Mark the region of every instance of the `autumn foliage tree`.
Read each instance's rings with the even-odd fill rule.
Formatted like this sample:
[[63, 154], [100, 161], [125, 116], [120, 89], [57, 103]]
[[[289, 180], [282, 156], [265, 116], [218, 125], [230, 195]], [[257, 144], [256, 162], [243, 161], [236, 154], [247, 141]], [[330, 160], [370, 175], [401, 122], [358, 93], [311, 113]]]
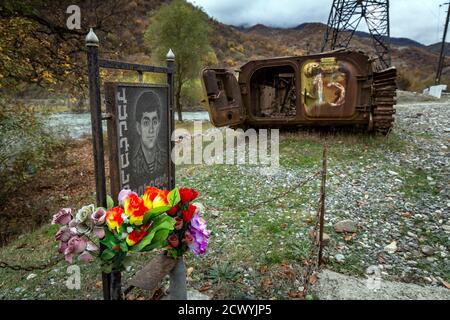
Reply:
[[156, 58], [159, 62], [163, 62], [169, 49], [172, 49], [176, 56], [175, 67], [175, 84], [174, 91], [176, 108], [178, 113], [178, 119], [182, 121], [182, 91], [185, 85], [191, 80], [198, 78], [203, 63], [213, 49], [210, 46], [208, 36], [210, 29], [207, 16], [201, 9], [194, 7], [183, 0], [174, 0], [171, 4], [162, 6], [151, 14], [150, 19], [150, 25], [145, 34], [144, 38], [152, 53], [152, 57]]

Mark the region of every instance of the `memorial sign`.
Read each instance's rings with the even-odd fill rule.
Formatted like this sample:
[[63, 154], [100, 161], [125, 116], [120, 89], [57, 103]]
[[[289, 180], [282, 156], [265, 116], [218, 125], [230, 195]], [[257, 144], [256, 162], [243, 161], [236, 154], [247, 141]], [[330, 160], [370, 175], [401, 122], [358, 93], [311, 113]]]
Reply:
[[165, 189], [170, 189], [171, 165], [170, 161], [171, 147], [170, 116], [169, 111], [169, 91], [167, 85], [134, 84], [120, 83], [106, 83], [105, 88], [107, 112], [112, 116], [108, 123], [108, 136], [110, 155], [111, 194], [116, 195], [121, 189], [130, 189], [141, 195], [145, 192], [145, 186], [154, 186]]

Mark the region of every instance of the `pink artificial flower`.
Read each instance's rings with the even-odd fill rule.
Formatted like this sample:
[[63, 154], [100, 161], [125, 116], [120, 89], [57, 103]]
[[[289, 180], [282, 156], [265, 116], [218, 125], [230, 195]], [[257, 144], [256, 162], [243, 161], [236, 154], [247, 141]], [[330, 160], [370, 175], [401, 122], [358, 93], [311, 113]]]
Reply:
[[68, 244], [67, 246], [67, 242], [63, 242], [61, 241], [58, 246], [58, 252], [60, 253], [64, 253], [67, 248]]
[[83, 262], [90, 262], [94, 260], [94, 258], [88, 251], [84, 251], [83, 253], [79, 255], [78, 260], [82, 261]]
[[91, 218], [94, 224], [97, 225], [103, 225], [105, 222], [106, 217], [106, 213], [105, 209], [100, 207], [100, 208], [91, 215]]
[[87, 241], [86, 250], [89, 251], [97, 251], [100, 249], [91, 241]]
[[67, 249], [65, 251], [65, 255], [80, 253], [82, 252], [86, 249], [87, 245], [87, 241], [83, 238], [78, 236], [74, 236], [68, 241], [67, 245]]
[[54, 215], [53, 214], [52, 224], [54, 224], [67, 225], [73, 218], [72, 214], [71, 213], [71, 209], [69, 208], [64, 208], [59, 211], [59, 212]]
[[95, 227], [93, 228], [93, 232], [99, 239], [103, 239], [105, 236], [105, 232], [103, 228], [104, 227]]
[[55, 236], [55, 240], [58, 241], [65, 242], [69, 241], [69, 240], [73, 235], [69, 227], [64, 225], [64, 226], [59, 229]]

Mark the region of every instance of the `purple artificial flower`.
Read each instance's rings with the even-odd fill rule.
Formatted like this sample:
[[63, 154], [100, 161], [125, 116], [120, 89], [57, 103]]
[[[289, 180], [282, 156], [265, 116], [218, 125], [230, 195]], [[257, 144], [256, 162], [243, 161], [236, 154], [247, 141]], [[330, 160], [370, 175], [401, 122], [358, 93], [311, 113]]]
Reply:
[[123, 206], [124, 204], [125, 199], [131, 194], [138, 196], [136, 193], [128, 189], [124, 189], [120, 191], [118, 197], [118, 201], [120, 206]]
[[189, 248], [193, 253], [197, 255], [204, 254], [208, 245], [208, 241], [210, 233], [207, 229], [206, 223], [204, 219], [200, 217], [201, 213], [199, 209], [190, 222], [189, 232], [193, 239], [193, 241], [189, 244]]
[[52, 220], [52, 224], [67, 225], [73, 218], [72, 214], [71, 213], [71, 209], [69, 208], [64, 208], [54, 215]]

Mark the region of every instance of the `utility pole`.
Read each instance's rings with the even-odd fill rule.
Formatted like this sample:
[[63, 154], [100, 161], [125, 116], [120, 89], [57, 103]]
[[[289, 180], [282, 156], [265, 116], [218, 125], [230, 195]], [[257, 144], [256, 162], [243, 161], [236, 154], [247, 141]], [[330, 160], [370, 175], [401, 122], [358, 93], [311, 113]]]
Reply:
[[322, 52], [326, 50], [334, 50], [340, 48], [347, 48], [361, 21], [365, 20], [367, 26], [371, 37], [378, 60], [377, 66], [380, 70], [387, 68], [391, 65], [390, 46], [389, 3], [389, 0], [333, 0], [328, 20], [327, 29], [325, 33], [322, 45]]
[[448, 3], [444, 3], [449, 5], [447, 12], [446, 20], [444, 30], [441, 47], [438, 65], [435, 81], [436, 86], [440, 83], [442, 72], [444, 65], [445, 56], [446, 42], [447, 31], [449, 22], [450, 14], [450, 2]]

